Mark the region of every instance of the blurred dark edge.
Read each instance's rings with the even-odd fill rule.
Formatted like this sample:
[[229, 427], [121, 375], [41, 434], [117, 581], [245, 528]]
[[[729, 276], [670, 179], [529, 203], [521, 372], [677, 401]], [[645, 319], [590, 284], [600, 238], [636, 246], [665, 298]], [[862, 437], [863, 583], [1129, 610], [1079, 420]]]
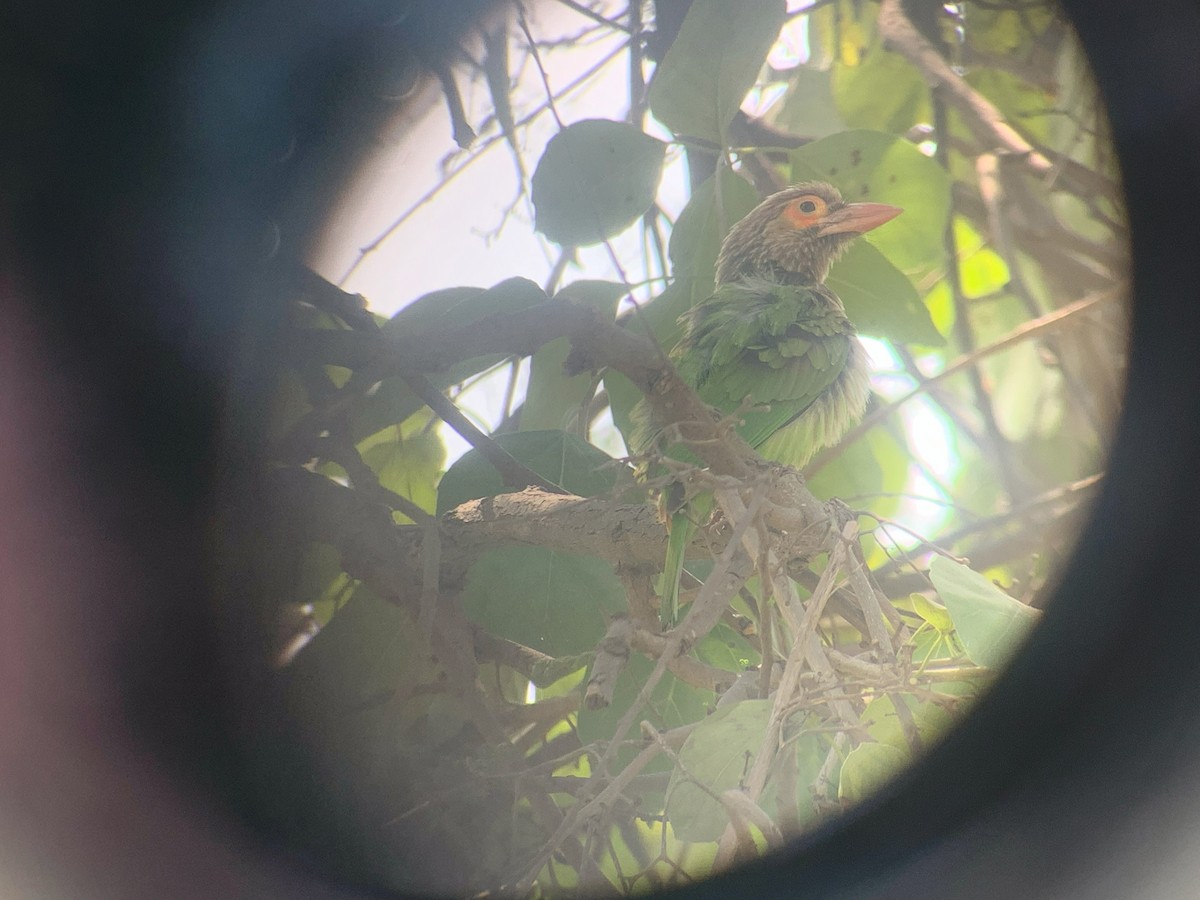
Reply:
[[[0, 19], [0, 417], [0, 893], [15, 897], [350, 896], [315, 872], [329, 863], [299, 858], [247, 824], [258, 787], [236, 740], [237, 722], [263, 698], [251, 658], [256, 592], [248, 557], [256, 521], [256, 431], [264, 413], [255, 366], [280, 299], [270, 297], [274, 261], [297, 257], [314, 238], [335, 192], [391, 109], [379, 100], [405, 58], [437, 60], [484, 3], [166, 3], [9, 5]], [[797, 847], [796, 852], [695, 888], [694, 896], [1147, 897], [1190, 895], [1200, 813], [1197, 742], [1200, 611], [1189, 545], [1196, 535], [1200, 308], [1200, 20], [1195, 4], [1172, 0], [1149, 7], [1068, 1], [1109, 103], [1125, 174], [1135, 245], [1134, 352], [1128, 398], [1105, 491], [1044, 626], [973, 717], [890, 791]], [[352, 846], [330, 845], [351, 882], [369, 880]], [[213, 612], [214, 592], [246, 598]], [[212, 555], [220, 557], [226, 582], [213, 584]]]

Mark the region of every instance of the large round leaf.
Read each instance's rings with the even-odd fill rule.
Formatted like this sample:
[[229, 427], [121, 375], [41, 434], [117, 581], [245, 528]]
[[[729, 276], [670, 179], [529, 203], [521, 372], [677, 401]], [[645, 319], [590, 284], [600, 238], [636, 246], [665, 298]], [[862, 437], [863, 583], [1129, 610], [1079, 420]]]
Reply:
[[939, 555], [932, 560], [928, 573], [953, 620], [959, 637], [969, 658], [978, 665], [994, 668], [1004, 665], [1040, 617], [1037, 611], [1008, 596], [984, 576], [959, 563]]
[[623, 587], [608, 564], [595, 558], [553, 552], [539, 547], [509, 547], [487, 551], [471, 567], [462, 597], [463, 607], [468, 616], [492, 633], [555, 656], [579, 654], [593, 648], [604, 632], [606, 618], [625, 609]]
[[911, 758], [909, 753], [889, 744], [868, 742], [857, 747], [848, 754], [842, 765], [839, 783], [839, 799], [851, 803], [857, 803], [870, 796], [907, 766]]
[[780, 0], [745, 0], [735, 3], [724, 0], [696, 0], [690, 6], [676, 38], [659, 66], [649, 90], [649, 102], [653, 114], [676, 134], [724, 145], [728, 127], [763, 66], [767, 54], [777, 38], [785, 19], [785, 4]]
[[862, 129], [843, 132], [812, 142], [792, 151], [790, 155], [793, 181], [812, 179], [827, 181], [839, 189], [848, 201], [867, 200], [895, 205], [905, 209], [902, 215], [866, 236], [866, 240], [880, 250], [897, 267], [915, 281], [945, 268], [944, 237], [950, 214], [950, 180], [944, 169], [905, 139], [881, 132]]
[[715, 793], [738, 787], [744, 780], [762, 746], [773, 703], [769, 700], [745, 700], [719, 709], [697, 726], [688, 737], [679, 752], [679, 759], [687, 774], [677, 767], [673, 772], [668, 789], [667, 812], [677, 837], [689, 841], [713, 841], [720, 837], [729, 820], [721, 803], [695, 783], [694, 778]]
[[558, 133], [547, 145], [532, 179], [532, 199], [536, 214], [536, 228], [551, 240], [566, 246], [578, 246], [598, 243], [623, 231], [650, 207], [657, 191], [665, 156], [666, 145], [626, 123], [593, 119], [577, 122]]
[[901, 272], [876, 248], [860, 240], [851, 245], [844, 255], [832, 267], [826, 283], [843, 302], [848, 316], [861, 333], [899, 342], [938, 346], [944, 343], [944, 339], [934, 324], [929, 312], [909, 279]]

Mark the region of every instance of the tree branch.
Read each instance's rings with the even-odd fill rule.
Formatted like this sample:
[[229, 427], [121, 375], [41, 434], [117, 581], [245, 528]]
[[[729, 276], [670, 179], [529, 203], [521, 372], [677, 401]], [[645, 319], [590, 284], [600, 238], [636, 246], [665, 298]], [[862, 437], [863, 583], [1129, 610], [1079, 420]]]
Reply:
[[965, 122], [986, 150], [997, 150], [1020, 158], [1031, 173], [1048, 183], [1056, 182], [1081, 197], [1103, 196], [1120, 203], [1121, 191], [1113, 182], [1071, 159], [1052, 160], [1021, 136], [1006, 120], [998, 109], [957, 74], [933, 45], [917, 30], [906, 14], [901, 0], [882, 0], [878, 17], [878, 28], [886, 46], [907, 58], [922, 74], [935, 92], [961, 113]]

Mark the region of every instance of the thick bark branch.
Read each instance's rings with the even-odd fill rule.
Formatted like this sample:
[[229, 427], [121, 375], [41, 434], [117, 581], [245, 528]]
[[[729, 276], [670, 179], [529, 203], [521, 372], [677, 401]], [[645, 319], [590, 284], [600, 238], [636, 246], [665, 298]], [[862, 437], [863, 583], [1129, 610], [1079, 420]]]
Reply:
[[[469, 501], [440, 519], [442, 585], [457, 586], [471, 563], [484, 551], [498, 546], [537, 546], [561, 552], [593, 555], [621, 568], [653, 570], [660, 565], [666, 548], [666, 534], [653, 508], [645, 504], [619, 504], [603, 498], [588, 499], [529, 488], [521, 492]], [[386, 596], [397, 599], [420, 593], [424, 526], [395, 526], [387, 506], [365, 499], [352, 490], [303, 468], [275, 470], [271, 478], [281, 521], [299, 522], [308, 539], [337, 546], [356, 577], [367, 579]]]

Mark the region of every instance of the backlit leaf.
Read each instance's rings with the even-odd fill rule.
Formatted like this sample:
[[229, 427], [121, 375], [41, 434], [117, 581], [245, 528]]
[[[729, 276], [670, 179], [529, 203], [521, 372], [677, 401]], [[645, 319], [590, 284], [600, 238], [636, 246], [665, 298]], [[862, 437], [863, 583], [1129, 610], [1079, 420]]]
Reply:
[[627, 123], [591, 118], [570, 125], [549, 141], [532, 178], [532, 200], [536, 213], [536, 228], [549, 239], [565, 246], [580, 246], [598, 243], [623, 231], [651, 206], [661, 177], [666, 145]]
[[880, 250], [890, 262], [915, 281], [945, 267], [944, 236], [950, 213], [950, 180], [941, 166], [903, 138], [877, 131], [859, 129], [838, 133], [795, 149], [789, 154], [793, 181], [812, 179], [828, 181], [838, 188], [847, 201], [868, 201], [892, 204], [905, 210], [901, 215], [866, 235], [865, 240]]
[[696, 0], [691, 5], [676, 38], [659, 66], [647, 94], [653, 115], [677, 135], [700, 139], [723, 146], [729, 125], [760, 71], [768, 52], [778, 36], [785, 18], [785, 3], [781, 0], [745, 0], [736, 4], [723, 0]]
[[939, 555], [931, 561], [929, 575], [953, 620], [959, 637], [968, 656], [977, 665], [996, 668], [1005, 664], [1039, 619], [1038, 612], [1010, 597], [982, 575], [959, 563]]

